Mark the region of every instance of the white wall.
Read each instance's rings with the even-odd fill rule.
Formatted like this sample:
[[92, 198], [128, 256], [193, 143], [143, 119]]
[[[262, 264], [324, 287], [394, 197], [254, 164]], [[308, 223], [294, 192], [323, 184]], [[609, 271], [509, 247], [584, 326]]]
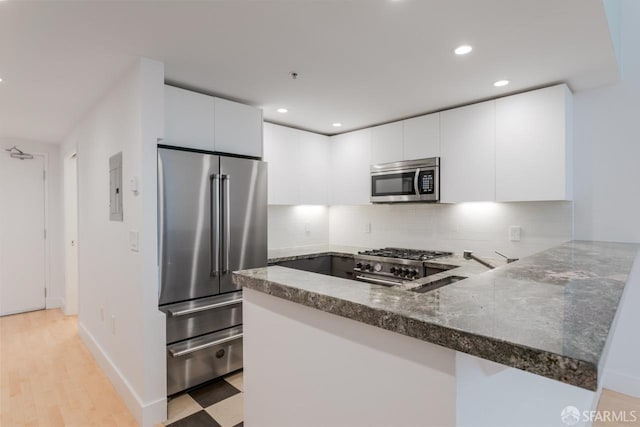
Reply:
[[47, 286], [46, 308], [62, 307], [64, 303], [64, 267], [63, 242], [64, 238], [63, 231], [62, 176], [62, 170], [59, 155], [60, 145], [7, 138], [0, 138], [0, 151], [15, 146], [28, 153], [45, 154], [45, 165], [47, 172], [47, 185], [46, 189], [47, 195], [47, 225], [47, 243], [48, 259], [46, 268]]
[[[620, 43], [621, 79], [618, 84], [600, 89], [577, 93], [574, 98], [575, 208], [575, 226], [576, 238], [609, 241], [640, 242], [640, 55], [637, 50], [640, 43], [640, 2], [632, 0], [623, 0], [620, 18]], [[637, 338], [637, 327], [640, 323], [640, 291], [640, 274], [631, 275], [625, 295], [606, 366], [605, 387], [640, 397], [640, 351]]]
[[[163, 132], [163, 91], [164, 77], [163, 64], [145, 59], [141, 59], [116, 81], [103, 98], [74, 128], [63, 144], [63, 156], [77, 147], [78, 158], [79, 208], [79, 333], [138, 421], [144, 426], [153, 425], [166, 418], [165, 316], [157, 310], [158, 279], [157, 274], [156, 194], [156, 145]], [[109, 157], [123, 151], [123, 192], [124, 222], [109, 222]], [[139, 252], [129, 250], [129, 231], [140, 231]], [[138, 177], [141, 191], [137, 195], [129, 191], [128, 182], [131, 177]]]
[[329, 245], [329, 207], [320, 205], [299, 205], [295, 206], [273, 205], [269, 205], [268, 210], [268, 247], [270, 250], [275, 249], [282, 249], [298, 247], [319, 247]]
[[[369, 247], [395, 246], [422, 249], [435, 249], [459, 252], [466, 249], [477, 251], [479, 255], [496, 257], [494, 250], [502, 251], [510, 256], [522, 257], [572, 239], [572, 202], [537, 202], [509, 203], [475, 202], [454, 204], [406, 204], [359, 206], [331, 206], [330, 211], [330, 244]], [[521, 226], [521, 242], [508, 241], [508, 228], [511, 224]], [[371, 223], [371, 233], [365, 232], [366, 223]]]

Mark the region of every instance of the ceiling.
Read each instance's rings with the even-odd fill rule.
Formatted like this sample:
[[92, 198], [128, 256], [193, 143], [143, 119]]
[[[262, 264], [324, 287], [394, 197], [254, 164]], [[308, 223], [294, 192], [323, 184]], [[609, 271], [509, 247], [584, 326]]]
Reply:
[[[166, 79], [170, 82], [262, 107], [267, 120], [327, 134], [333, 134], [565, 80], [575, 92], [611, 83], [618, 79], [617, 64], [601, 0], [342, 0], [312, 0], [153, 1], [7, 1], [0, 1], [0, 97], [0, 136], [52, 142], [59, 142], [114, 81], [139, 55], [165, 62]], [[467, 56], [454, 56], [453, 49], [463, 43], [475, 47]], [[491, 84], [498, 79], [509, 79], [512, 84], [498, 89]], [[280, 106], [290, 110], [286, 115], [275, 112]], [[299, 72], [297, 80], [290, 79], [289, 71]], [[333, 122], [344, 123], [339, 129], [332, 126]]]

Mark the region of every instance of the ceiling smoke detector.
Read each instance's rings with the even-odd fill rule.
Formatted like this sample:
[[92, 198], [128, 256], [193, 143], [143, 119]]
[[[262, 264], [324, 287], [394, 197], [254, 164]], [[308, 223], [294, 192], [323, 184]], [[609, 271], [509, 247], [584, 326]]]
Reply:
[[289, 74], [292, 80], [296, 80], [298, 78], [299, 74], [297, 72], [293, 71], [292, 70]]

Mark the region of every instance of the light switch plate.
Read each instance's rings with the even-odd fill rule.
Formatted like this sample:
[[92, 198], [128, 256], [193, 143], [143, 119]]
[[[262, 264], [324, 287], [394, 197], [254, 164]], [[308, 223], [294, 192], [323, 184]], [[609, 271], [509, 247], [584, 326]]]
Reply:
[[138, 252], [139, 250], [139, 232], [135, 230], [130, 230], [129, 233], [129, 246], [131, 251]]
[[509, 227], [509, 240], [512, 241], [520, 241], [521, 239], [521, 227], [517, 225], [514, 225]]

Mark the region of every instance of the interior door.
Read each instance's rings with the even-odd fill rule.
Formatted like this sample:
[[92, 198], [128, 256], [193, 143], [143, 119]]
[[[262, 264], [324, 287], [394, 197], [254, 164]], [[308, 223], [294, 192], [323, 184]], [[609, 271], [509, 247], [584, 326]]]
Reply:
[[45, 220], [44, 159], [40, 156], [24, 160], [12, 158], [3, 151], [0, 155], [0, 248], [0, 316], [45, 308]]
[[158, 212], [160, 271], [161, 285], [159, 305], [219, 294], [219, 266], [220, 258], [218, 228], [219, 186], [217, 182], [219, 169], [219, 156], [170, 149], [158, 148]]
[[262, 267], [267, 266], [267, 166], [265, 162], [239, 158], [220, 157], [220, 172], [222, 176], [223, 214], [223, 233], [222, 272], [220, 284], [221, 292], [231, 292], [239, 289], [232, 281], [231, 272], [244, 269]]

